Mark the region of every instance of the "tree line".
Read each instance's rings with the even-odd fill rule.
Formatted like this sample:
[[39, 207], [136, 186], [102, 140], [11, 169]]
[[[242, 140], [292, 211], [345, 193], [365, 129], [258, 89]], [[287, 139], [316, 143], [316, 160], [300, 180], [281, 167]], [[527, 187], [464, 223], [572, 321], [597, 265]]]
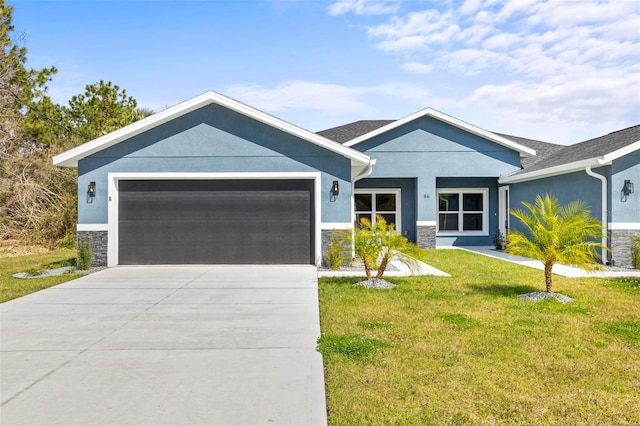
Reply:
[[154, 112], [137, 106], [137, 101], [117, 85], [103, 81], [86, 85], [84, 92], [72, 97], [65, 106], [55, 103], [48, 94], [48, 87], [58, 70], [53, 66], [39, 70], [27, 68], [27, 50], [24, 36], [15, 32], [12, 22], [13, 7], [0, 0], [0, 240], [11, 239], [26, 243], [51, 246], [75, 244], [77, 213], [77, 169], [56, 167], [52, 163], [53, 156], [150, 115]]

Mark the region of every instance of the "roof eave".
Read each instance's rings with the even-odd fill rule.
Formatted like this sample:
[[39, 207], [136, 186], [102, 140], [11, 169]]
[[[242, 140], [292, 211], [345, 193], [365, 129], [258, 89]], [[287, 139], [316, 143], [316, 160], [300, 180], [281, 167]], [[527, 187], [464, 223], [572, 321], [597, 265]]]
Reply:
[[205, 93], [115, 131], [57, 155], [53, 157], [53, 164], [65, 167], [77, 167], [79, 160], [167, 122], [198, 109], [214, 103], [249, 117], [336, 153], [350, 159], [352, 163], [364, 165], [369, 164], [370, 158], [365, 154], [289, 123], [237, 101], [214, 92]]
[[566, 174], [584, 170], [588, 167], [600, 167], [612, 164], [602, 157], [598, 157], [588, 159], [551, 167], [534, 171], [500, 178], [498, 181], [499, 184], [507, 184], [523, 182]]
[[535, 150], [498, 135], [475, 126], [431, 108], [426, 108], [408, 116], [381, 127], [357, 138], [345, 143], [345, 146], [351, 147], [379, 135], [401, 126], [422, 117], [430, 116], [458, 128], [504, 146], [518, 151], [521, 157], [528, 157], [537, 155]]
[[623, 147], [610, 153], [604, 155], [603, 158], [604, 160], [609, 162], [617, 159], [640, 149], [640, 140]]

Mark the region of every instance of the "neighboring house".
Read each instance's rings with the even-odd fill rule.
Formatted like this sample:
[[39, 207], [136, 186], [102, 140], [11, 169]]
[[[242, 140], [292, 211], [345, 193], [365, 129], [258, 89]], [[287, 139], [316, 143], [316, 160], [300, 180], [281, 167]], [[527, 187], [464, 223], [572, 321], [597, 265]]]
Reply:
[[[631, 242], [632, 236], [640, 235], [640, 192], [632, 191], [634, 185], [640, 181], [640, 125], [638, 125], [583, 142], [568, 146], [536, 147], [536, 150], [547, 149], [545, 153], [523, 163], [523, 169], [499, 180], [501, 193], [507, 194], [511, 208], [521, 207], [521, 201], [533, 202], [538, 194], [550, 193], [556, 196], [562, 204], [577, 200], [583, 200], [590, 206], [593, 216], [602, 221], [605, 229], [603, 241], [612, 249], [609, 253], [604, 253], [605, 262], [623, 266], [631, 266]], [[509, 225], [508, 215], [501, 214], [506, 220], [500, 224], [502, 228]], [[520, 139], [520, 143], [527, 143]]]
[[[563, 152], [565, 147], [493, 133], [428, 108], [400, 120], [361, 121], [316, 133], [308, 131], [216, 93], [209, 92], [54, 157], [54, 164], [78, 168], [78, 234], [91, 234], [95, 264], [266, 263], [295, 263], [320, 264], [333, 230], [350, 228], [361, 216], [373, 219], [380, 214], [411, 240], [425, 247], [461, 245], [490, 245], [495, 228], [507, 226], [509, 202], [530, 198], [528, 174], [541, 170], [538, 150], [544, 155]], [[638, 158], [625, 154], [612, 160], [613, 185], [629, 169], [638, 181]], [[627, 205], [636, 204], [636, 219], [625, 221], [637, 223], [637, 197]]]

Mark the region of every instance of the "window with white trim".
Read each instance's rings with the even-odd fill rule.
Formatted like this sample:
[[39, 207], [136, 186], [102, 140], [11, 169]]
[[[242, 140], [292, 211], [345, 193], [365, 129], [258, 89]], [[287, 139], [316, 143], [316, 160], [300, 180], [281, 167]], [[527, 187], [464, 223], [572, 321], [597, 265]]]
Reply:
[[397, 231], [401, 232], [400, 195], [400, 189], [356, 189], [354, 196], [354, 203], [356, 224], [359, 224], [362, 217], [370, 220], [374, 225], [378, 214], [388, 222], [394, 224]]
[[488, 188], [474, 188], [468, 189], [449, 188], [438, 190], [438, 223], [437, 231], [439, 235], [488, 235]]

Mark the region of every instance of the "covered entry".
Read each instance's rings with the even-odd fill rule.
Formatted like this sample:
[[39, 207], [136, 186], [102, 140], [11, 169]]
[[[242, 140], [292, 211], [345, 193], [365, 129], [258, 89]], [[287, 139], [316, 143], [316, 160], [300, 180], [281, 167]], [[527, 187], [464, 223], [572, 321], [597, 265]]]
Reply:
[[238, 179], [234, 180], [120, 180], [118, 186], [118, 264], [315, 264], [315, 230], [314, 181], [310, 179]]

